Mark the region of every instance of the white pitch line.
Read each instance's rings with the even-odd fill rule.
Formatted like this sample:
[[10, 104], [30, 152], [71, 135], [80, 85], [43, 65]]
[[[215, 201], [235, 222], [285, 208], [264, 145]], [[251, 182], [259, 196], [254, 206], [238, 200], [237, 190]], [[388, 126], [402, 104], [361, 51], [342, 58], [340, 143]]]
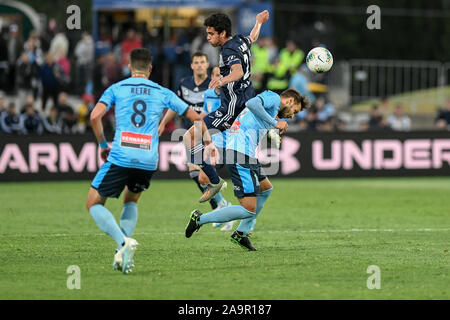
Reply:
[[[308, 233], [341, 233], [364, 232], [446, 232], [450, 231], [450, 228], [435, 228], [401, 229], [360, 229], [354, 228], [352, 229], [327, 229], [305, 230], [265, 230], [257, 231], [258, 234], [270, 233], [278, 234], [276, 233], [282, 234], [291, 233], [295, 234]], [[0, 235], [0, 238], [28, 237], [70, 237], [93, 236], [102, 236], [106, 234], [102, 233], [95, 233], [73, 234], [66, 234], [62, 233], [50, 234], [40, 233], [38, 234], [14, 234]], [[184, 235], [184, 232], [164, 232], [160, 233], [152, 232], [138, 232], [133, 235]], [[205, 234], [215, 234], [220, 233], [217, 231], [207, 231], [201, 233]]]

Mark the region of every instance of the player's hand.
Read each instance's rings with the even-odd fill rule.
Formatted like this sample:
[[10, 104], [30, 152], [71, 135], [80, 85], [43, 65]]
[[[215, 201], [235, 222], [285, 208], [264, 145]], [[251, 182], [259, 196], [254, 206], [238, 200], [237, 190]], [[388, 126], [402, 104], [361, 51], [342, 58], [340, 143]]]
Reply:
[[209, 144], [205, 146], [204, 155], [204, 161], [206, 162], [208, 159], [209, 157], [209, 163], [213, 166], [214, 166], [219, 162], [220, 156], [219, 158], [219, 153], [217, 149], [213, 143], [209, 143]]
[[257, 22], [262, 24], [266, 22], [269, 18], [269, 11], [267, 10], [265, 10], [263, 11], [258, 14], [257, 13], [256, 20]]
[[165, 129], [165, 125], [164, 125], [161, 123], [158, 128], [158, 136], [161, 136]]
[[111, 148], [109, 147], [105, 148], [102, 148], [100, 152], [101, 157], [103, 161], [107, 161], [106, 160], [110, 152]]
[[223, 84], [221, 77], [220, 79], [214, 79], [210, 81], [209, 86], [208, 88], [211, 89], [216, 89], [220, 88]]
[[276, 126], [275, 128], [280, 130], [280, 134], [284, 134], [286, 131], [288, 127], [288, 123], [285, 121], [278, 121]]

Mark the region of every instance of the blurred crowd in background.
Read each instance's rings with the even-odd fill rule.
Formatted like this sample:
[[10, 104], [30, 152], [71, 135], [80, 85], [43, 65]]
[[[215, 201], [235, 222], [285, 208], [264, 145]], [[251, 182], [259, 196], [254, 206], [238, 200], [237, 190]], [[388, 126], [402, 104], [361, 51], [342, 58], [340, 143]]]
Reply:
[[[150, 79], [164, 85], [175, 91], [181, 79], [192, 74], [190, 66], [192, 52], [201, 51], [207, 53], [211, 68], [218, 63], [218, 48], [213, 48], [206, 40], [204, 29], [181, 29], [175, 32], [168, 43], [163, 43], [161, 35], [148, 33], [138, 28], [129, 28], [116, 35], [100, 30], [99, 39], [101, 47], [96, 49], [91, 35], [85, 32], [77, 42], [72, 41], [54, 19], [50, 19], [45, 31], [40, 34], [32, 31], [27, 39], [22, 39], [17, 25], [12, 24], [2, 29], [0, 39], [0, 123], [0, 133], [31, 134], [71, 134], [84, 133], [89, 130], [89, 114], [105, 89], [111, 85], [129, 76], [128, 64], [129, 54], [134, 48], [147, 47], [153, 52], [153, 71]], [[316, 39], [304, 48], [290, 39], [284, 44], [277, 44], [270, 38], [261, 38], [252, 48], [252, 80], [257, 93], [267, 89], [280, 92], [289, 87], [293, 87], [308, 97], [313, 104], [309, 110], [300, 112], [290, 123], [289, 131], [347, 131], [347, 123], [339, 115], [339, 111], [331, 102], [327, 94], [327, 74], [315, 74], [309, 71], [304, 64], [305, 50], [317, 46], [327, 46]], [[383, 130], [408, 131], [412, 129], [411, 121], [401, 105], [396, 105], [393, 114], [388, 106], [390, 97], [383, 97], [380, 103], [373, 106], [368, 121], [361, 125], [360, 131]], [[436, 115], [435, 129], [450, 130], [450, 99]], [[114, 130], [114, 112], [113, 107], [104, 118], [105, 130]], [[164, 70], [170, 71], [168, 76]]]

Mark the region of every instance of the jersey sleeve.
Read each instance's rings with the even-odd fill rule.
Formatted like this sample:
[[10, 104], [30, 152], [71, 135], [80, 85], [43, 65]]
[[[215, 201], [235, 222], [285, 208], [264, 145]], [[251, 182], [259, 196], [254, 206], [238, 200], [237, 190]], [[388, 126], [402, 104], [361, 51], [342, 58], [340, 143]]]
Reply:
[[107, 107], [107, 111], [109, 111], [112, 105], [114, 105], [116, 101], [115, 96], [114, 87], [115, 89], [114, 84], [107, 89], [105, 91], [98, 102], [105, 104]]
[[242, 36], [243, 41], [246, 43], [249, 48], [251, 47], [252, 43], [252, 42], [249, 36]]
[[277, 121], [266, 111], [269, 109], [273, 106], [274, 101], [267, 98], [262, 94], [261, 94], [247, 101], [245, 105], [255, 116], [265, 122], [269, 125], [274, 127], [277, 125]]
[[184, 115], [187, 110], [189, 106], [180, 98], [174, 93], [171, 91], [167, 89], [166, 92], [166, 107], [170, 108], [171, 109], [180, 115]]
[[230, 67], [235, 64], [243, 64], [243, 59], [242, 54], [241, 54], [234, 50], [230, 48], [225, 48], [224, 50], [223, 48], [222, 55], [223, 61], [226, 66]]

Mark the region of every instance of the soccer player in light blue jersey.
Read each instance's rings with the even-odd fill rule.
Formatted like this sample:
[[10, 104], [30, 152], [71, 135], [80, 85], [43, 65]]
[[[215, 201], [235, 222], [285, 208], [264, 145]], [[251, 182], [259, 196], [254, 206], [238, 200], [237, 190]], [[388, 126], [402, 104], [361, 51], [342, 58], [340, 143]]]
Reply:
[[[105, 91], [93, 110], [90, 117], [92, 127], [101, 149], [101, 158], [106, 161], [99, 170], [91, 184], [86, 205], [90, 214], [100, 229], [113, 238], [118, 245], [118, 249], [114, 257], [113, 268], [121, 271], [125, 274], [131, 272], [134, 265], [133, 256], [138, 244], [136, 240], [131, 237], [135, 228], [138, 216], [137, 203], [142, 192], [149, 188], [151, 177], [157, 168], [158, 158], [158, 127], [160, 118], [164, 108], [169, 108], [186, 117], [193, 122], [200, 123], [203, 131], [208, 132], [200, 116], [194, 111], [173, 92], [153, 82], [148, 79], [152, 69], [152, 54], [148, 49], [139, 48], [131, 51], [129, 68], [131, 72], [131, 77], [112, 85]], [[108, 145], [103, 132], [102, 117], [114, 105], [115, 107], [116, 129], [111, 149]], [[123, 200], [124, 204], [119, 226], [110, 211], [104, 205], [107, 198], [113, 197], [118, 198], [121, 194], [124, 190]]]
[[271, 91], [266, 91], [247, 101], [244, 109], [227, 132], [226, 141], [226, 166], [232, 180], [235, 196], [239, 199], [240, 205], [235, 205], [203, 214], [198, 210], [192, 211], [184, 234], [188, 238], [204, 224], [225, 222], [242, 219], [237, 229], [231, 236], [231, 240], [247, 250], [256, 251], [249, 239], [249, 233], [255, 222], [256, 217], [261, 211], [265, 202], [272, 192], [273, 186], [265, 175], [256, 157], [256, 150], [262, 138], [267, 134], [269, 130], [277, 125], [277, 119], [293, 118], [298, 112], [309, 107], [309, 101], [294, 89], [287, 89], [279, 95]]

